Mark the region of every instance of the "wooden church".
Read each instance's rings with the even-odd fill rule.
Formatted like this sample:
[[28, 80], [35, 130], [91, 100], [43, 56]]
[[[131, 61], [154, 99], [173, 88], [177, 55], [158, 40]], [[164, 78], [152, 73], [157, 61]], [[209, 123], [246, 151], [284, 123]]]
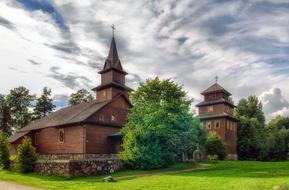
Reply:
[[215, 83], [207, 89], [200, 94], [204, 96], [204, 101], [196, 105], [199, 109], [199, 117], [203, 125], [207, 126], [208, 131], [212, 131], [217, 133], [223, 141], [227, 144], [229, 153], [226, 159], [237, 160], [237, 124], [238, 120], [233, 116], [234, 109], [235, 107], [230, 99], [231, 93], [224, 89], [217, 81], [217, 76], [216, 79], [216, 83]]
[[111, 43], [109, 53], [103, 68], [99, 73], [101, 76], [101, 84], [93, 89], [96, 94], [96, 100], [65, 108], [57, 111], [41, 119], [34, 121], [27, 126], [21, 129], [14, 135], [10, 139], [14, 152], [24, 136], [29, 136], [32, 140], [33, 144], [36, 148], [37, 152], [42, 155], [49, 154], [83, 155], [94, 154], [110, 154], [117, 153], [120, 148], [120, 130], [126, 122], [129, 110], [132, 106], [127, 93], [132, 90], [125, 85], [125, 77], [127, 73], [123, 69], [118, 54], [115, 40], [113, 36]]

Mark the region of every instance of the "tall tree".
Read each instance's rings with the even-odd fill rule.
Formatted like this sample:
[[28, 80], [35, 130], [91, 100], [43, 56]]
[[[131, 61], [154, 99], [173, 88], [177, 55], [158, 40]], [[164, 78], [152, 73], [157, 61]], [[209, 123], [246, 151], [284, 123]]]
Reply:
[[196, 149], [197, 144], [204, 145], [206, 140], [206, 134], [204, 129], [200, 123], [193, 115], [190, 111], [190, 108], [192, 101], [186, 97], [186, 92], [183, 91], [181, 86], [180, 86], [171, 80], [162, 80], [155, 78], [156, 79], [147, 80], [146, 83], [141, 84], [136, 91], [132, 93], [131, 98], [133, 105], [133, 107], [128, 117], [128, 122], [123, 130], [124, 137], [123, 150], [121, 154], [122, 159], [124, 159], [126, 164], [131, 167], [148, 169], [153, 168], [162, 168], [175, 161], [177, 157], [181, 157], [183, 155]]
[[71, 94], [69, 101], [69, 104], [72, 105], [76, 105], [81, 103], [88, 102], [94, 99], [92, 95], [85, 89], [81, 89], [79, 90], [75, 93]]
[[10, 110], [7, 104], [7, 100], [6, 102], [5, 96], [0, 94], [0, 129], [6, 136], [10, 136], [12, 131]]
[[13, 128], [18, 129], [22, 128], [28, 124], [31, 120], [32, 118], [32, 114], [29, 110], [32, 106], [32, 101], [34, 100], [35, 96], [30, 94], [29, 90], [27, 88], [20, 86], [22, 87], [15, 88], [11, 90], [6, 99], [7, 100], [7, 104], [10, 109], [11, 116], [13, 127]]
[[54, 104], [53, 106], [53, 99], [51, 97], [51, 89], [48, 89], [46, 86], [43, 90], [42, 95], [38, 98], [37, 98], [35, 107], [34, 108], [34, 118], [32, 119], [38, 119], [48, 115], [49, 114], [54, 110], [55, 106]]
[[264, 113], [262, 109], [262, 104], [256, 96], [250, 96], [245, 99], [241, 99], [235, 111], [235, 115], [240, 121], [238, 129], [238, 153], [239, 159], [243, 160], [250, 159], [260, 159], [261, 150], [265, 142], [265, 118]]

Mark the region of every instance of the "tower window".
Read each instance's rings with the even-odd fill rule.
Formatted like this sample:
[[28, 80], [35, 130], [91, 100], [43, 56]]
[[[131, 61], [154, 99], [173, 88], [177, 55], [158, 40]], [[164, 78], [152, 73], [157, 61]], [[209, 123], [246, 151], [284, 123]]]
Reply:
[[213, 112], [213, 106], [209, 106], [207, 111], [209, 112]]
[[59, 141], [60, 143], [64, 143], [64, 137], [65, 133], [64, 135], [64, 129], [60, 129], [59, 132]]
[[112, 114], [111, 117], [111, 121], [116, 121], [116, 115]]
[[105, 98], [106, 98], [106, 93], [105, 89], [102, 93], [102, 97]]
[[212, 125], [212, 122], [210, 121], [208, 121], [207, 125], [208, 129], [211, 129]]
[[99, 114], [99, 121], [104, 121], [104, 115], [103, 114]]
[[215, 126], [216, 129], [220, 128], [220, 121], [216, 121], [214, 122]]

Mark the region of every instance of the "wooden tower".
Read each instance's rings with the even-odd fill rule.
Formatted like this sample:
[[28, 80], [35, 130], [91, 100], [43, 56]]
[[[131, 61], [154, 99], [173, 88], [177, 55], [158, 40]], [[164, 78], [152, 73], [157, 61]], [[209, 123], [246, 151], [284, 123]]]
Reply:
[[231, 94], [220, 85], [219, 85], [217, 81], [217, 76], [216, 78], [216, 82], [211, 86], [207, 89], [201, 93], [204, 97], [204, 101], [196, 105], [199, 109], [199, 117], [203, 125], [207, 126], [208, 131], [213, 131], [217, 133], [221, 138], [223, 140], [227, 143], [229, 152], [228, 158], [226, 159], [230, 159], [237, 160], [237, 125], [238, 121], [233, 115], [234, 109], [235, 107], [230, 99]]

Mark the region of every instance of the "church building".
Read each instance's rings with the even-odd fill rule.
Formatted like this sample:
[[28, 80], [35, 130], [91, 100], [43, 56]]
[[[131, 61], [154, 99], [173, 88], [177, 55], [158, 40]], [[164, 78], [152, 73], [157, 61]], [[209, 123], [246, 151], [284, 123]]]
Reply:
[[204, 101], [196, 105], [199, 109], [199, 117], [203, 125], [207, 126], [208, 131], [212, 131], [217, 133], [223, 141], [227, 144], [229, 153], [226, 159], [237, 160], [237, 124], [238, 120], [233, 116], [234, 109], [235, 107], [230, 99], [231, 93], [226, 90], [220, 85], [218, 83], [216, 77], [216, 83], [215, 83], [207, 89], [201, 93], [204, 97]]
[[112, 38], [109, 53], [103, 68], [99, 73], [101, 76], [101, 84], [93, 89], [96, 95], [96, 99], [90, 102], [64, 108], [57, 111], [41, 119], [34, 121], [27, 126], [21, 129], [9, 139], [12, 145], [14, 153], [24, 136], [29, 136], [32, 140], [33, 145], [36, 147], [36, 151], [41, 155], [57, 155], [61, 154], [66, 156], [73, 155], [74, 157], [78, 155], [111, 154], [119, 152], [121, 138], [120, 131], [127, 121], [127, 114], [132, 106], [128, 96], [128, 92], [133, 90], [125, 85], [125, 77], [127, 73], [124, 71], [120, 61], [114, 36]]

